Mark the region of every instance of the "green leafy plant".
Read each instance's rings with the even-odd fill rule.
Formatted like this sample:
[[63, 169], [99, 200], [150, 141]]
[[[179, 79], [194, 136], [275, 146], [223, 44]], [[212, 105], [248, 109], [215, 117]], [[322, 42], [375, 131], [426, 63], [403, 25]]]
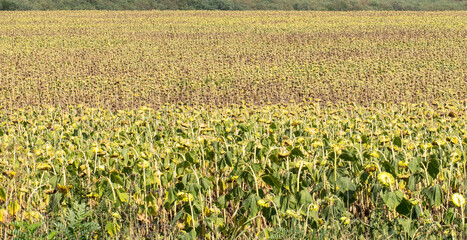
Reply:
[[55, 224], [57, 229], [58, 235], [61, 239], [76, 240], [80, 240], [89, 239], [93, 238], [93, 234], [101, 228], [97, 222], [91, 221], [93, 212], [87, 209], [86, 205], [83, 203], [81, 204], [73, 203], [72, 208], [67, 211], [64, 217], [66, 217], [60, 222]]
[[56, 233], [57, 232], [53, 231], [52, 232], [48, 234], [44, 233], [40, 233], [40, 227], [44, 224], [37, 222], [38, 223], [33, 223], [21, 221], [17, 221], [12, 223], [12, 225], [13, 229], [9, 230], [9, 234], [13, 240], [23, 240], [48, 239], [52, 239], [55, 237]]

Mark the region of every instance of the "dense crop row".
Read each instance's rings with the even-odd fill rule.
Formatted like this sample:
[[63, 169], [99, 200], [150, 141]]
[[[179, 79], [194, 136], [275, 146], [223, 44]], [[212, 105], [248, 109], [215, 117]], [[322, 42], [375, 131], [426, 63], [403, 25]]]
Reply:
[[379, 104], [366, 107], [355, 105], [324, 106], [312, 103], [290, 106], [269, 106], [262, 108], [243, 106], [219, 109], [181, 106], [165, 106], [157, 110], [145, 107], [135, 110], [113, 112], [77, 106], [61, 109], [2, 111], [0, 117], [0, 170], [3, 174], [0, 181], [0, 232], [6, 238], [10, 228], [23, 229], [17, 221], [42, 223], [35, 234], [59, 230], [60, 224], [73, 224], [62, 219], [63, 213], [78, 208], [80, 203], [93, 210], [91, 218], [82, 217], [83, 222], [98, 224], [101, 229], [95, 232], [100, 238], [114, 236], [159, 238], [164, 237], [205, 237], [212, 240], [227, 237], [249, 238], [253, 236], [278, 238], [316, 237], [331, 236], [342, 239], [395, 237], [423, 239], [432, 236], [460, 237], [465, 229], [463, 197], [466, 193], [467, 131], [467, 102], [450, 101], [427, 104]]
[[239, 104], [243, 101], [256, 104], [300, 102], [318, 98], [326, 102], [357, 102], [368, 104], [376, 100], [396, 102], [414, 102], [465, 98], [467, 90], [465, 60], [467, 54], [465, 42], [467, 17], [465, 12], [368, 12], [346, 13], [299, 12], [114, 12], [81, 11], [77, 12], [4, 12], [0, 14], [0, 95], [1, 107], [10, 109], [23, 106], [60, 105], [64, 106], [80, 104], [97, 107], [122, 109], [182, 102], [192, 104], [224, 105], [228, 103]]

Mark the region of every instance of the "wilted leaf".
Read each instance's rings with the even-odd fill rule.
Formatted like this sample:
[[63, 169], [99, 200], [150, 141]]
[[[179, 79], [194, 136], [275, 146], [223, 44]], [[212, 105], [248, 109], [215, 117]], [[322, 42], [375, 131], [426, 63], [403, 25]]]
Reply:
[[399, 214], [407, 216], [409, 216], [411, 212], [412, 208], [412, 204], [407, 199], [403, 198], [400, 203], [396, 208], [396, 210]]
[[309, 191], [305, 190], [300, 191], [298, 195], [299, 203], [300, 205], [304, 205], [307, 206], [312, 203], [313, 203], [313, 199]]
[[264, 175], [263, 177], [262, 175], [262, 180], [267, 184], [273, 187], [275, 187], [279, 189], [283, 186], [282, 185], [281, 182], [277, 178], [272, 175]]
[[3, 188], [4, 187], [0, 187], [0, 200], [5, 201], [6, 201], [6, 194]]
[[129, 197], [128, 193], [127, 193], [122, 189], [118, 189], [120, 190], [116, 191], [117, 193], [118, 199], [119, 197], [120, 202], [125, 203], [127, 203], [129, 199]]
[[442, 203], [443, 196], [444, 194], [441, 186], [437, 184], [429, 188], [423, 190], [422, 192], [427, 199], [430, 205], [433, 206], [439, 207]]
[[260, 200], [259, 196], [255, 195], [257, 194], [252, 193], [244, 200], [243, 205], [245, 209], [245, 210], [249, 212], [249, 216], [250, 218], [254, 216], [258, 213], [258, 210], [257, 201]]
[[123, 180], [122, 179], [119, 175], [118, 173], [114, 172], [113, 172], [110, 177], [112, 182], [112, 183], [116, 183], [120, 185], [121, 186], [125, 185], [124, 184]]
[[404, 197], [404, 193], [399, 190], [398, 190], [394, 192], [388, 192], [382, 195], [382, 198], [385, 204], [391, 209], [395, 209], [401, 202]]
[[402, 147], [402, 141], [400, 137], [395, 137], [394, 141], [393, 139], [393, 144], [398, 147]]
[[405, 219], [399, 218], [401, 219], [398, 219], [399, 224], [402, 225], [403, 228], [405, 232], [411, 234], [412, 232], [412, 220], [410, 219]]
[[435, 179], [440, 171], [440, 164], [439, 160], [435, 159], [431, 159], [428, 165], [428, 172], [431, 177]]
[[351, 190], [349, 191], [354, 191], [356, 190], [356, 186], [355, 185], [350, 178], [346, 177], [342, 177], [338, 179], [337, 184], [339, 191], [344, 192]]
[[119, 233], [121, 227], [116, 223], [111, 221], [109, 223], [108, 221], [105, 228], [108, 234], [112, 237], [113, 237], [118, 234], [118, 231]]
[[8, 212], [9, 214], [14, 216], [19, 212], [21, 207], [20, 206], [20, 205], [17, 200], [10, 202], [8, 206]]

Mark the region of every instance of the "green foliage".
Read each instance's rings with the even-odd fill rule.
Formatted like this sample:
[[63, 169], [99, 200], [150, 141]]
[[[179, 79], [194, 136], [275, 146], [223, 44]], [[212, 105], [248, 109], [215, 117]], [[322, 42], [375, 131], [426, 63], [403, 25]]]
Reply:
[[[46, 231], [55, 230], [59, 239], [119, 238], [133, 232], [139, 237], [150, 239], [159, 238], [192, 239], [207, 237], [221, 239], [230, 236], [241, 239], [246, 235], [255, 235], [273, 239], [290, 238], [326, 238], [394, 236], [438, 234], [453, 228], [453, 234], [458, 234], [464, 225], [465, 187], [460, 181], [466, 168], [466, 150], [467, 137], [465, 115], [454, 118], [440, 112], [464, 110], [466, 103], [453, 100], [434, 112], [430, 105], [385, 104], [385, 110], [375, 112], [380, 106], [376, 104], [369, 108], [358, 106], [325, 106], [314, 103], [306, 105], [273, 105], [255, 109], [242, 106], [223, 109], [167, 105], [159, 109], [145, 108], [114, 112], [83, 107], [51, 108], [42, 111], [22, 110], [2, 115], [6, 124], [0, 131], [10, 133], [1, 137], [0, 149], [7, 160], [13, 154], [19, 161], [1, 162], [4, 186], [18, 180], [13, 191], [0, 186], [0, 213], [5, 213], [5, 221], [14, 216], [36, 221], [46, 220], [43, 228], [38, 224], [14, 224], [10, 233], [15, 239], [34, 239], [47, 238]], [[32, 139], [35, 147], [11, 152], [12, 136], [16, 136], [15, 144], [25, 144]], [[24, 179], [42, 181], [32, 198], [32, 187], [27, 188]], [[28, 209], [26, 198], [34, 200], [34, 212]], [[422, 120], [415, 118], [421, 114], [430, 114], [430, 119]], [[23, 119], [32, 119], [30, 125], [25, 125]], [[430, 230], [434, 222], [442, 227]]]
[[73, 203], [72, 208], [67, 211], [64, 219], [60, 222], [56, 224], [58, 235], [61, 239], [75, 240], [90, 239], [94, 237], [91, 235], [101, 228], [97, 222], [91, 221], [92, 217], [92, 210], [88, 210], [85, 203], [81, 204]]
[[9, 233], [13, 240], [24, 240], [45, 239], [52, 239], [55, 237], [56, 233], [55, 231], [50, 232], [47, 236], [45, 233], [40, 234], [40, 228], [42, 225], [42, 223], [34, 223], [19, 221], [11, 223], [13, 228]]
[[14, 2], [7, 0], [4, 0], [0, 1], [0, 10], [17, 10], [18, 8], [15, 2]]
[[158, 9], [165, 10], [169, 9], [174, 10], [258, 10], [302, 10], [347, 11], [374, 10], [417, 11], [436, 10], [467, 10], [467, 5], [464, 1], [448, 0], [424, 0], [420, 1], [412, 0], [374, 0], [368, 1], [346, 0], [312, 0], [308, 1], [304, 0], [265, 0], [261, 1], [243, 0], [59, 0], [61, 1], [47, 0], [36, 1], [30, 0], [2, 0], [0, 3], [0, 10], [102, 10], [143, 10]]

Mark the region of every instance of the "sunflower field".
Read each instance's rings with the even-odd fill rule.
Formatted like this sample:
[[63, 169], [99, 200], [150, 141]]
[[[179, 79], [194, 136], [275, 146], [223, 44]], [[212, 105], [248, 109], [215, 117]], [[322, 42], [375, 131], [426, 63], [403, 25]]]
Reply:
[[61, 11], [57, 12], [1, 12], [0, 18], [0, 239], [382, 239], [466, 239], [467, 147], [466, 14], [462, 12], [365, 12], [343, 13], [313, 12], [244, 12], [150, 11], [146, 12]]

